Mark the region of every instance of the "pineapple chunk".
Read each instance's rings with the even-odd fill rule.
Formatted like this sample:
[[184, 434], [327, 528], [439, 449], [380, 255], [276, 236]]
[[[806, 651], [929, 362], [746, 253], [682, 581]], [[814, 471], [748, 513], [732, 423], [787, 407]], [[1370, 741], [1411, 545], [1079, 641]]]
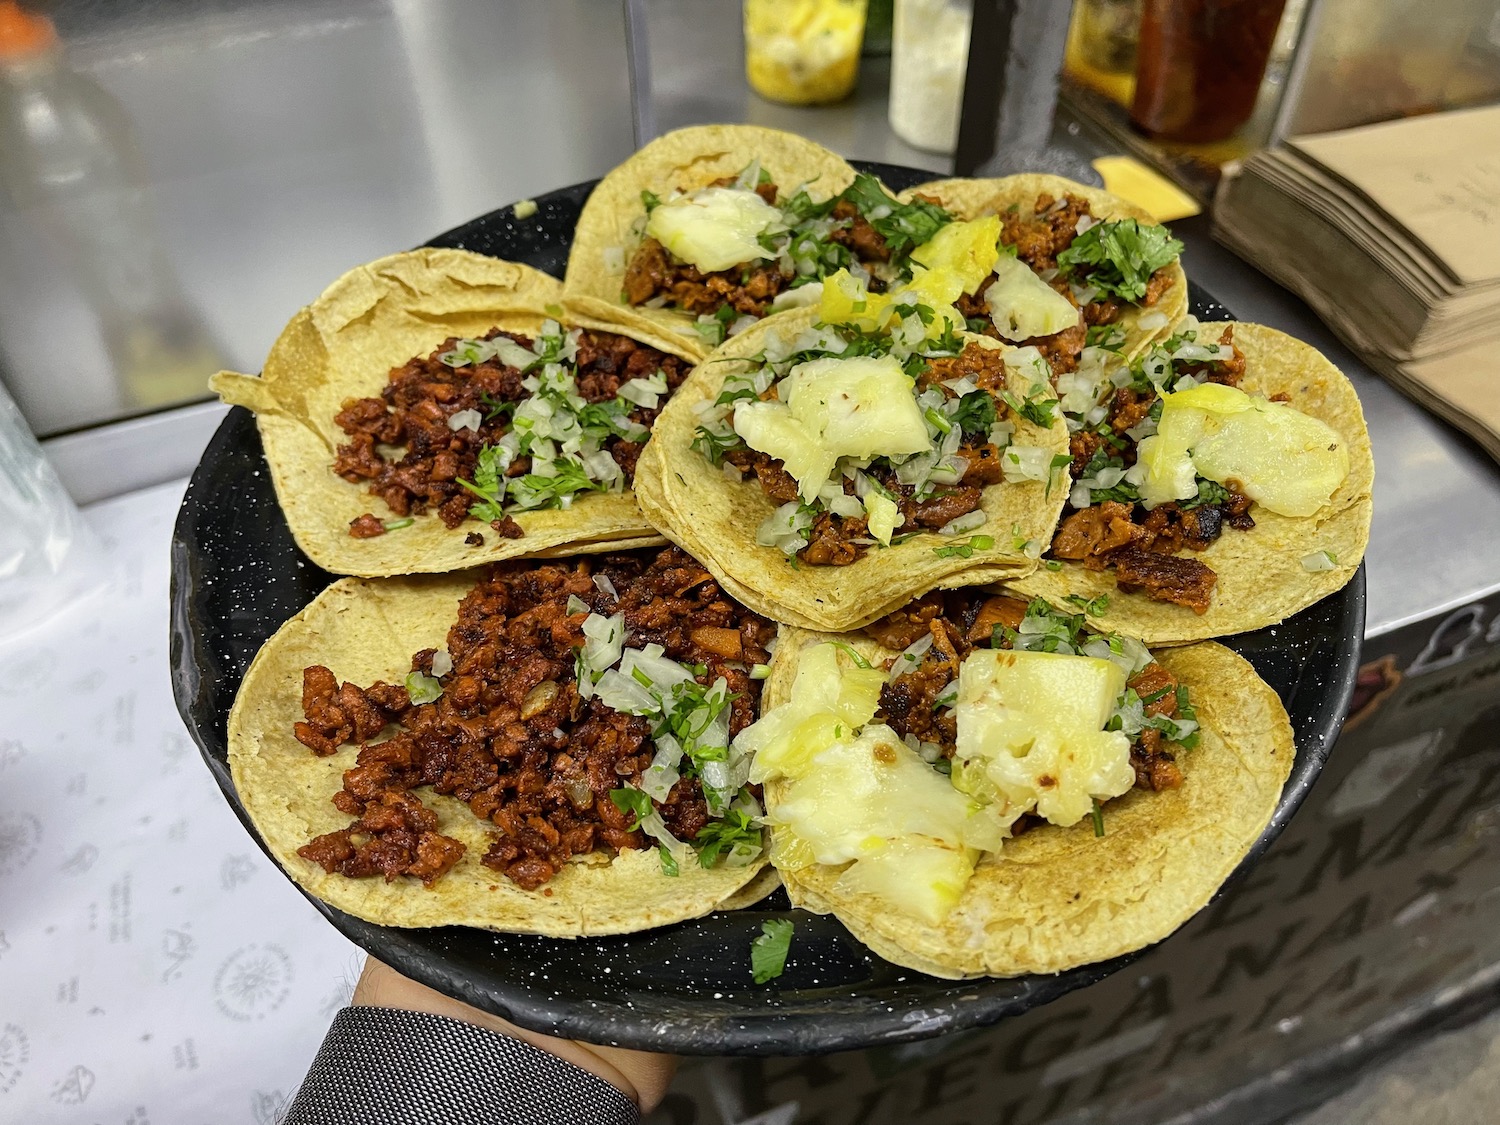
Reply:
[[1014, 341], [1055, 334], [1078, 325], [1081, 313], [1069, 300], [1044, 281], [1018, 258], [1003, 256], [993, 265], [997, 280], [985, 290], [984, 298], [997, 331], [1002, 338]]
[[737, 736], [736, 749], [753, 754], [750, 780], [758, 784], [774, 776], [800, 777], [810, 769], [813, 757], [838, 739], [853, 738], [856, 732], [874, 716], [885, 674], [878, 669], [839, 668], [837, 649], [825, 643], [808, 649], [802, 655], [790, 702], [773, 709]]
[[787, 379], [787, 401], [756, 401], [736, 407], [733, 427], [751, 448], [783, 460], [786, 471], [798, 481], [801, 499], [811, 502], [832, 473], [840, 455], [858, 458], [927, 452], [933, 445], [913, 392], [914, 382], [894, 356], [814, 359], [793, 367]]
[[723, 270], [745, 263], [774, 256], [759, 244], [758, 237], [774, 225], [782, 226], [782, 214], [753, 191], [726, 187], [709, 187], [690, 195], [663, 202], [653, 209], [646, 223], [646, 232], [679, 259], [707, 272]]
[[836, 466], [837, 455], [781, 402], [757, 402], [738, 404], [733, 415], [733, 429], [751, 448], [781, 460], [786, 470], [799, 484], [799, 495], [808, 503], [815, 497]]
[[974, 868], [973, 853], [965, 849], [955, 849], [921, 837], [907, 837], [891, 841], [885, 848], [855, 862], [841, 876], [834, 888], [839, 893], [875, 895], [883, 904], [931, 924], [940, 924], [958, 902]]
[[768, 820], [786, 827], [808, 844], [819, 863], [838, 864], [880, 851], [893, 839], [915, 835], [929, 837], [955, 848], [964, 845], [968, 822], [978, 807], [915, 754], [888, 726], [872, 723], [855, 739], [834, 742], [816, 756], [803, 776], [797, 777]]
[[891, 298], [882, 294], [871, 294], [864, 283], [850, 275], [847, 269], [841, 269], [824, 279], [819, 300], [820, 320], [829, 324], [851, 324], [863, 331], [878, 331], [884, 328], [891, 315]]
[[961, 286], [960, 293], [973, 293], [993, 269], [998, 258], [1001, 223], [997, 214], [976, 220], [952, 222], [943, 227], [928, 241], [913, 251], [910, 258], [931, 271], [944, 270], [955, 276]]
[[1199, 441], [1192, 451], [1198, 474], [1221, 483], [1236, 481], [1244, 494], [1272, 512], [1291, 517], [1311, 516], [1325, 505], [1349, 473], [1349, 449], [1337, 432], [1320, 420], [1282, 403], [1256, 401], [1255, 408], [1223, 417], [1216, 432]]
[[965, 788], [975, 789], [973, 774], [978, 766], [997, 797], [992, 809], [1006, 827], [1029, 810], [1063, 827], [1074, 824], [1092, 811], [1093, 800], [1115, 797], [1131, 789], [1135, 775], [1129, 760], [1129, 738], [1122, 733], [1101, 731], [1125, 685], [1125, 671], [1112, 661], [1090, 657], [1027, 651], [977, 650], [966, 659], [960, 671], [957, 707], [957, 757], [962, 760]]
[[1348, 448], [1336, 431], [1320, 420], [1282, 403], [1269, 401], [1225, 385], [1205, 384], [1162, 396], [1163, 406], [1157, 434], [1140, 442], [1137, 459], [1147, 469], [1141, 485], [1142, 498], [1150, 505], [1196, 496], [1198, 476], [1224, 484], [1233, 481], [1242, 493], [1274, 513], [1290, 516], [1309, 516], [1325, 504], [1349, 473]]
[[789, 372], [787, 402], [792, 414], [833, 453], [860, 458], [927, 452], [933, 445], [913, 392], [914, 382], [893, 355], [813, 359], [796, 366]]

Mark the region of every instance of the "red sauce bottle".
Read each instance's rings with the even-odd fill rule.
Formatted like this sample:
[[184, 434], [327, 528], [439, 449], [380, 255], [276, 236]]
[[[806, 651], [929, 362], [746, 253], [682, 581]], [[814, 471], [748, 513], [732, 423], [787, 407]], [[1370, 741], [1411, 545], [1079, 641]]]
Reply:
[[1252, 113], [1286, 0], [1144, 0], [1137, 58], [1137, 79], [1131, 111], [1132, 124], [1146, 135], [1163, 140], [1200, 143], [1224, 140], [1246, 122]]

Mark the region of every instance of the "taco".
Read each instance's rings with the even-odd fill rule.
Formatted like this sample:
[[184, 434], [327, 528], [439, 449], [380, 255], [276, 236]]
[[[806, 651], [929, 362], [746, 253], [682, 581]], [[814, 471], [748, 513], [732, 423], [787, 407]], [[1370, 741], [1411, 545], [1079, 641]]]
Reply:
[[1316, 349], [1268, 327], [1250, 324], [1200, 324], [1187, 317], [1168, 339], [1128, 366], [1102, 349], [1087, 349], [1082, 366], [1056, 383], [1072, 431], [1069, 503], [1041, 567], [1012, 585], [1021, 594], [1082, 605], [1092, 622], [1156, 643], [1182, 642], [1249, 631], [1276, 623], [1345, 586], [1362, 560], [1369, 533], [1373, 461], [1359, 401], [1351, 383]]
[[1187, 282], [1179, 260], [1183, 245], [1141, 208], [1106, 192], [1051, 175], [1027, 174], [995, 179], [950, 179], [922, 184], [898, 195], [903, 202], [932, 201], [960, 221], [937, 242], [914, 253], [912, 259], [931, 268], [943, 264], [951, 246], [983, 231], [988, 244], [998, 239], [1002, 254], [981, 280], [967, 284], [957, 306], [970, 319], [970, 329], [1016, 344], [1037, 346], [1059, 375], [1075, 369], [1089, 336], [1117, 335], [1127, 356], [1137, 354], [1188, 312]]
[[801, 137], [761, 127], [714, 125], [677, 130], [653, 141], [601, 180], [580, 214], [565, 276], [565, 307], [580, 324], [677, 336], [701, 355], [724, 340], [727, 334], [771, 313], [817, 300], [817, 283], [838, 269], [849, 269], [881, 286], [902, 277], [912, 248], [926, 241], [950, 216], [926, 201], [897, 202], [872, 175], [860, 174], [833, 153]]
[[859, 627], [934, 586], [968, 584], [1032, 570], [1055, 525], [1065, 487], [1066, 435], [1043, 363], [1033, 349], [1010, 351], [912, 311], [894, 332], [818, 321], [823, 310], [809, 308], [764, 322], [731, 339], [695, 369], [663, 414], [637, 474], [637, 494], [652, 523], [703, 561], [737, 599], [778, 621], [835, 630]]
[[293, 319], [277, 340], [259, 377], [221, 371], [210, 383], [225, 401], [254, 409], [277, 494], [297, 543], [316, 564], [335, 573], [375, 576], [445, 571], [523, 555], [560, 554], [663, 542], [642, 516], [628, 486], [657, 410], [688, 372], [681, 345], [559, 325], [560, 284], [530, 267], [462, 251], [426, 249], [384, 258], [347, 273]]
[[723, 597], [706, 571], [674, 547], [561, 562], [512, 561], [476, 580], [472, 574], [336, 581], [270, 639], [247, 671], [229, 719], [229, 756], [235, 788], [268, 849], [299, 885], [331, 906], [380, 925], [461, 925], [560, 936], [627, 932], [701, 915], [751, 884], [764, 865], [755, 791], [744, 783], [749, 763], [727, 747], [755, 716], [774, 625]]
[[751, 777], [764, 782], [773, 861], [794, 904], [837, 916], [859, 940], [890, 961], [947, 978], [1052, 973], [1131, 952], [1165, 937], [1206, 904], [1255, 842], [1274, 813], [1293, 761], [1292, 729], [1279, 699], [1240, 656], [1214, 643], [1150, 652], [1137, 641], [1089, 629], [1082, 616], [972, 588], [926, 596], [854, 636], [783, 630], [759, 719], [736, 742], [755, 757]]

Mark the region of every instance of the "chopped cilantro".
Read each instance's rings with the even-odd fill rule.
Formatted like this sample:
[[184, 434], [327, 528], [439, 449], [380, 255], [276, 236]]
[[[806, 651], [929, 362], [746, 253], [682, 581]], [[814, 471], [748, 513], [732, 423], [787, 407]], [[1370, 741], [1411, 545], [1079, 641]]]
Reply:
[[640, 194], [642, 203], [648, 215], [661, 203], [660, 198], [654, 193], [648, 190], [642, 190]]
[[1124, 329], [1116, 324], [1090, 325], [1086, 331], [1085, 346], [1101, 348], [1112, 351], [1119, 351], [1124, 345], [1126, 341], [1126, 335]]
[[1189, 510], [1202, 506], [1216, 506], [1226, 503], [1229, 499], [1229, 491], [1218, 483], [1201, 477], [1197, 477], [1198, 491], [1196, 497], [1181, 502], [1182, 509]]
[[1093, 801], [1092, 815], [1094, 834], [1097, 838], [1105, 835], [1102, 806], [1099, 800], [1096, 797]]
[[663, 874], [669, 877], [677, 877], [681, 872], [677, 861], [665, 844], [658, 844], [658, 851], [660, 863]]
[[723, 343], [727, 336], [729, 327], [738, 316], [737, 310], [731, 304], [725, 304], [714, 313], [700, 315], [694, 323], [693, 328], [709, 347], [715, 347]]
[[1039, 426], [1046, 427], [1050, 426], [1056, 418], [1057, 399], [1043, 393], [1030, 394], [1023, 399], [1008, 391], [1002, 391], [1001, 396], [1004, 401], [1017, 415]]
[[763, 984], [783, 974], [795, 923], [785, 919], [770, 919], [761, 923], [762, 934], [751, 942], [751, 963], [753, 980], [758, 984]]
[[977, 390], [961, 397], [951, 421], [960, 428], [964, 434], [987, 433], [997, 420], [997, 413], [993, 397], [987, 391]]
[[1103, 593], [1092, 599], [1088, 599], [1078, 594], [1068, 595], [1064, 600], [1080, 608], [1087, 614], [1095, 616], [1102, 615], [1107, 609], [1110, 601], [1109, 594]]
[[1071, 245], [1058, 256], [1058, 265], [1065, 273], [1085, 277], [1088, 283], [1106, 293], [1134, 302], [1145, 298], [1148, 280], [1155, 271], [1176, 259], [1183, 249], [1183, 243], [1172, 238], [1166, 226], [1140, 223], [1136, 218], [1099, 222], [1074, 239]]
[[[929, 240], [939, 229], [953, 221], [953, 216], [940, 206], [920, 199], [903, 204], [886, 194], [875, 176], [859, 172], [852, 184], [842, 192], [838, 198], [852, 202], [883, 237], [893, 257], [900, 257]], [[884, 212], [877, 218], [870, 217], [875, 212]]]
[[640, 828], [642, 820], [653, 811], [652, 799], [643, 791], [633, 787], [625, 787], [609, 791], [609, 798], [621, 812], [633, 814], [636, 818], [629, 830], [634, 831]]
[[415, 521], [413, 517], [407, 517], [396, 519], [383, 521], [383, 526], [387, 532], [398, 530], [413, 525]]
[[939, 558], [971, 558], [976, 550], [990, 550], [994, 545], [994, 540], [992, 536], [986, 535], [975, 535], [966, 541], [948, 546], [933, 549], [935, 555]]
[[868, 669], [872, 667], [871, 663], [847, 642], [839, 641], [830, 641], [829, 643], [849, 657], [856, 666], [862, 669]]
[[719, 861], [721, 856], [740, 848], [760, 849], [762, 838], [761, 829], [754, 824], [750, 815], [740, 808], [730, 808], [722, 820], [713, 820], [705, 825], [694, 838], [700, 865], [705, 868], [713, 868]]

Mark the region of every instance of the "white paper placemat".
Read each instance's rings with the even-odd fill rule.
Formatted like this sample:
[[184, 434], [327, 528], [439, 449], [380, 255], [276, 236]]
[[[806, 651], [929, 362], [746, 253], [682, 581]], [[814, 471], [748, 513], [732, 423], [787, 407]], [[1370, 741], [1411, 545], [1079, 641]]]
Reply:
[[178, 482], [95, 505], [86, 513], [106, 545], [113, 586], [22, 637], [0, 643], [0, 1121], [103, 1125], [270, 1125], [299, 1083], [334, 1012], [347, 1001], [364, 955], [323, 920], [257, 847], [230, 811], [174, 710], [168, 670], [168, 573], [170, 532], [185, 484]]

